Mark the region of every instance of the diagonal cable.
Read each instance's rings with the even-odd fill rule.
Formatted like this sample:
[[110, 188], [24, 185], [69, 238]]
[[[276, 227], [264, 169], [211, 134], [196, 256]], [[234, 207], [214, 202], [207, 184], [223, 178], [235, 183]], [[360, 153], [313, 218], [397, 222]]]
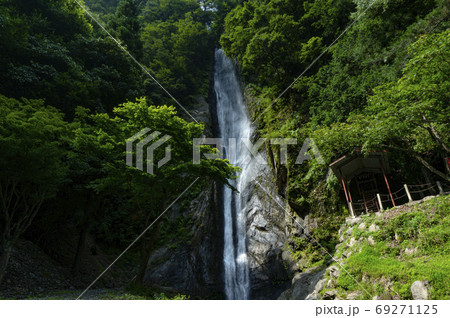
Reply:
[[95, 279], [76, 299], [77, 300], [78, 300], [97, 282], [115, 263], [134, 245], [152, 226], [171, 208], [173, 204], [179, 200], [179, 198], [191, 188], [193, 184], [197, 182], [200, 177], [197, 177], [172, 203], [146, 228], [121, 254]]
[[87, 15], [110, 37], [132, 60], [134, 62], [141, 68], [143, 72], [149, 76], [172, 100], [174, 100], [177, 105], [181, 108], [198, 124], [200, 123], [189, 113], [186, 108], [182, 106], [180, 102], [152, 75], [124, 46], [122, 46], [118, 40], [114, 37], [107, 30], [93, 15], [88, 9], [79, 2], [79, 0], [74, 0], [82, 10], [84, 10]]
[[347, 27], [325, 50], [323, 50], [321, 54], [315, 58], [311, 64], [288, 86], [282, 93], [278, 95], [272, 103], [261, 113], [257, 116], [255, 120], [252, 121], [252, 125], [266, 112], [289, 90], [314, 64], [337, 42], [362, 16], [370, 9], [377, 0], [375, 0], [360, 14], [359, 14], [357, 18], [349, 25]]
[[264, 188], [259, 182], [255, 180], [255, 183], [260, 186], [263, 191], [267, 194], [284, 210], [286, 214], [292, 218], [304, 231], [305, 234], [307, 235], [320, 247], [330, 256], [332, 260], [338, 264], [341, 269], [345, 271], [355, 282], [359, 287], [371, 297], [373, 296], [350, 274], [343, 265], [334, 258], [332, 254], [329, 253], [327, 249], [316, 240], [311, 234], [307, 233], [307, 231], [304, 226], [297, 221], [294, 216], [287, 211], [278, 201], [275, 197]]

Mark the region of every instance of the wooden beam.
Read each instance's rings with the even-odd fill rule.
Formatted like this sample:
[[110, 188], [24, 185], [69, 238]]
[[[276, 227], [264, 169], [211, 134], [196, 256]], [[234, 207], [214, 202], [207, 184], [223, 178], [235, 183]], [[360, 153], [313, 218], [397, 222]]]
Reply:
[[351, 191], [350, 190], [347, 181], [346, 183], [347, 189], [349, 196], [350, 203], [351, 202], [353, 202], [351, 195]]
[[380, 166], [384, 177], [385, 182], [387, 186], [388, 191], [393, 205], [395, 208], [395, 202], [392, 195], [390, 188], [385, 172], [382, 161], [383, 160], [379, 159]]
[[339, 172], [341, 180], [343, 186], [346, 199], [347, 203], [351, 202], [349, 200], [349, 198], [347, 192], [345, 181], [344, 181], [341, 170], [339, 168]]

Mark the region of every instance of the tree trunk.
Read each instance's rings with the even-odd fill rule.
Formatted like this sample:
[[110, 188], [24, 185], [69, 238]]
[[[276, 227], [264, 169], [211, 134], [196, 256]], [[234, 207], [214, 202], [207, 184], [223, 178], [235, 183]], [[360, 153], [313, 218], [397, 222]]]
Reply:
[[13, 242], [8, 242], [4, 242], [3, 246], [0, 247], [0, 284], [1, 284], [4, 277], [11, 253], [13, 244], [12, 243]]
[[422, 115], [422, 117], [425, 123], [428, 124], [428, 127], [426, 128], [429, 132], [432, 138], [433, 139], [441, 145], [448, 155], [450, 152], [450, 147], [444, 142], [439, 133], [434, 126], [429, 122], [425, 116], [426, 115]]
[[421, 157], [417, 155], [415, 155], [416, 159], [430, 171], [435, 174], [447, 181], [450, 182], [450, 178], [440, 171], [436, 169]]
[[77, 245], [76, 253], [74, 259], [74, 260], [71, 271], [72, 275], [76, 276], [78, 274], [81, 262], [81, 257], [85, 246], [87, 234], [87, 226], [83, 226], [80, 232], [79, 239]]
[[412, 150], [404, 148], [394, 146], [386, 145], [382, 145], [387, 148], [399, 150], [407, 153], [411, 155], [415, 158], [426, 168], [431, 172], [436, 175], [440, 177], [448, 182], [450, 182], [450, 177], [449, 177], [444, 173], [436, 169], [429, 163], [418, 154]]

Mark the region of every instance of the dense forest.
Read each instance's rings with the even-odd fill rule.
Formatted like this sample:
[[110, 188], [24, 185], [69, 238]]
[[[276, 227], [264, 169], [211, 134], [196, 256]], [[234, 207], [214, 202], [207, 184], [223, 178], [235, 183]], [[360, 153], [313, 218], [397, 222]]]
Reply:
[[[449, 121], [448, 68], [450, 36], [448, 1], [305, 1], [300, 5], [294, 1], [248, 1], [231, 11], [225, 19], [225, 30], [220, 42], [226, 53], [239, 61], [249, 99], [249, 106], [261, 136], [305, 139], [313, 136], [327, 164], [356, 150], [386, 149], [390, 150], [397, 188], [405, 183], [418, 183], [423, 176], [417, 173], [424, 166], [436, 179], [449, 181], [446, 159], [449, 153]], [[275, 157], [272, 161], [278, 178], [280, 190], [296, 212], [308, 211], [324, 219], [324, 224], [335, 228], [323, 231], [324, 242], [329, 242], [339, 226], [330, 215], [343, 216], [338, 179], [333, 175], [327, 175], [328, 168], [312, 160], [304, 165], [297, 165], [292, 161], [282, 166]], [[363, 11], [363, 16], [340, 38], [338, 43], [320, 55]], [[318, 56], [322, 57], [311, 65]]]
[[[175, 246], [188, 238], [189, 218], [183, 217], [158, 216], [183, 194], [177, 204], [182, 211], [213, 183], [235, 188], [230, 182], [240, 171], [226, 160], [202, 158], [200, 165], [192, 162], [193, 139], [215, 134], [214, 122], [204, 123], [194, 117], [205, 99], [210, 103], [215, 50], [220, 47], [238, 68], [249, 114], [255, 128], [254, 138], [313, 138], [326, 164], [313, 158], [298, 166], [293, 156], [283, 165], [276, 145], [266, 143], [264, 147], [276, 184], [276, 192], [295, 215], [312, 218], [322, 226], [311, 229], [310, 238], [290, 237], [289, 249], [304, 270], [327, 258], [320, 246], [333, 254], [339, 241], [339, 230], [349, 213], [340, 182], [327, 165], [346, 155], [383, 149], [389, 152], [392, 186], [395, 190], [406, 184], [421, 184], [430, 179], [449, 185], [450, 129], [450, 41], [449, 2], [444, 0], [56, 0], [0, 0], [0, 278], [1, 290], [8, 290], [8, 271], [11, 255], [19, 242], [31, 241], [67, 271], [67, 277], [79, 282], [76, 288], [84, 288], [145, 230], [152, 226], [129, 251], [127, 261], [119, 264], [120, 272], [130, 271], [132, 276], [117, 280], [118, 284], [153, 297], [142, 285], [152, 251], [161, 246]], [[151, 174], [126, 165], [126, 140], [144, 128], [170, 135], [171, 161]], [[87, 270], [82, 268], [84, 257], [92, 240], [108, 260]], [[64, 255], [56, 246], [60, 237], [68, 237], [74, 242]], [[437, 250], [448, 251], [448, 231], [446, 237], [435, 242]], [[449, 298], [445, 285], [435, 297]], [[447, 222], [438, 229], [440, 237], [449, 229]], [[211, 146], [201, 146], [204, 153], [218, 151]], [[156, 157], [164, 157], [164, 149], [157, 148]], [[27, 296], [4, 293], [6, 298]], [[298, 154], [301, 145], [289, 148]], [[98, 284], [108, 287], [106, 280]]]

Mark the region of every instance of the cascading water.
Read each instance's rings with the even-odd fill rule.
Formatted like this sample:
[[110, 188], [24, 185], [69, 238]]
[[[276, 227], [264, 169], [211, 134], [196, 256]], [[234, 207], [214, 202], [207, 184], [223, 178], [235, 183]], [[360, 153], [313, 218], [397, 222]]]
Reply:
[[248, 191], [247, 187], [254, 174], [251, 153], [241, 143], [245, 140], [250, 140], [252, 129], [251, 125], [233, 63], [225, 56], [223, 51], [220, 49], [215, 52], [215, 64], [214, 85], [217, 98], [217, 113], [220, 135], [223, 141], [224, 156], [234, 165], [241, 167], [241, 171], [237, 180], [231, 182], [240, 193], [233, 192], [228, 188], [224, 188], [223, 212], [224, 216], [224, 249], [223, 258], [224, 266], [225, 292], [228, 299], [249, 299], [249, 273], [246, 240], [246, 225], [245, 204]]

